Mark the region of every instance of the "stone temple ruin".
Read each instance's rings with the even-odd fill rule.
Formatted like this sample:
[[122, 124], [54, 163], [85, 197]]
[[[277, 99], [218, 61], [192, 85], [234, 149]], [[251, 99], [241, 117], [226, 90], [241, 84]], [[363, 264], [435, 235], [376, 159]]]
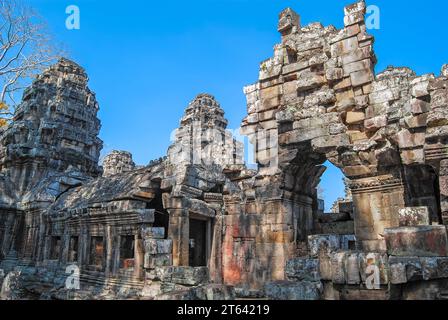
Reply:
[[[448, 66], [444, 66], [440, 75], [417, 76], [411, 69], [390, 67], [376, 75], [374, 71], [376, 59], [373, 49], [374, 38], [368, 34], [365, 24], [366, 5], [361, 1], [345, 8], [344, 28], [339, 30], [316, 23], [301, 27], [299, 16], [289, 8], [281, 12], [278, 27], [282, 42], [274, 47], [274, 56], [261, 64], [258, 83], [245, 87], [248, 115], [242, 122], [241, 131], [254, 144], [258, 170], [247, 169], [243, 160], [243, 147], [227, 130], [223, 110], [211, 94], [199, 94], [188, 106], [166, 156], [143, 167], [136, 167], [129, 152], [116, 151], [107, 156], [101, 168], [98, 163], [102, 142], [98, 137], [100, 124], [95, 96], [87, 86], [87, 76], [82, 68], [64, 58], [40, 75], [26, 91], [13, 121], [0, 137], [0, 269], [1, 299], [231, 299], [244, 297], [278, 299], [448, 299]], [[317, 188], [327, 160], [341, 169], [347, 180], [350, 197], [336, 203], [331, 215], [320, 212]]]

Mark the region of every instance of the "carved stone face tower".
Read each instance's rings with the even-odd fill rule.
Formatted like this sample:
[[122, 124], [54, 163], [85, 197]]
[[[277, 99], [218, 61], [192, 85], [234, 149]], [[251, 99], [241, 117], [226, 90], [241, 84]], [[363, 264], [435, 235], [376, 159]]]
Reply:
[[75, 171], [82, 175], [96, 177], [100, 172], [98, 165], [99, 154], [102, 147], [102, 142], [98, 137], [100, 122], [97, 117], [98, 107], [95, 96], [87, 86], [88, 78], [84, 70], [73, 62], [66, 59], [62, 59], [41, 74], [24, 93], [22, 102], [16, 110], [14, 120], [1, 138], [0, 167], [2, 171], [11, 181], [19, 192], [23, 193], [30, 189], [43, 178], [67, 171]]

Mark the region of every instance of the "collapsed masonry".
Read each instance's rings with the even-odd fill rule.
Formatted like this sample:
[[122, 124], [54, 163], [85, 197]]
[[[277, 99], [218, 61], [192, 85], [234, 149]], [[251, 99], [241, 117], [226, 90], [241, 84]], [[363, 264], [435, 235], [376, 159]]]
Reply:
[[[166, 157], [137, 168], [128, 152], [114, 152], [104, 160], [103, 175], [98, 163], [102, 142], [97, 138], [100, 124], [96, 116], [98, 109], [94, 94], [87, 88], [87, 75], [73, 62], [63, 59], [40, 76], [25, 93], [12, 124], [1, 136], [0, 261], [1, 298], [98, 299], [118, 298], [141, 299], [229, 299], [238, 296], [265, 297], [276, 299], [443, 299], [448, 295], [448, 155], [448, 66], [443, 67], [441, 76], [417, 76], [410, 69], [391, 67], [376, 76], [373, 39], [367, 32], [364, 20], [366, 4], [362, 1], [345, 8], [344, 28], [339, 30], [316, 23], [302, 27], [299, 16], [289, 8], [281, 13], [278, 29], [283, 39], [274, 49], [274, 57], [261, 63], [259, 82], [244, 89], [248, 104], [248, 115], [243, 121], [241, 131], [255, 146], [258, 170], [247, 170], [242, 159], [243, 147], [227, 130], [223, 111], [212, 95], [200, 94], [188, 106]], [[328, 215], [322, 214], [316, 190], [327, 160], [340, 168], [348, 180], [350, 200], [337, 205], [339, 212]], [[67, 266], [80, 268], [80, 289], [67, 285]]]

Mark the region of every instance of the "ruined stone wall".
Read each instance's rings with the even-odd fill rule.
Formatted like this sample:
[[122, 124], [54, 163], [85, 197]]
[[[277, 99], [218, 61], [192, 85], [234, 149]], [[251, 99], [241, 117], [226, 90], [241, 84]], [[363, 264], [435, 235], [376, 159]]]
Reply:
[[[392, 298], [443, 297], [447, 285], [446, 262], [448, 254], [447, 218], [448, 214], [448, 167], [447, 146], [448, 66], [443, 67], [441, 75], [416, 75], [411, 69], [390, 67], [375, 76], [373, 39], [367, 32], [364, 20], [366, 4], [362, 1], [345, 8], [344, 28], [324, 27], [318, 23], [301, 26], [299, 16], [289, 8], [280, 13], [278, 30], [283, 38], [274, 48], [274, 57], [261, 63], [258, 83], [245, 87], [249, 115], [243, 120], [241, 131], [254, 144], [258, 170], [250, 170], [243, 164], [241, 144], [227, 130], [224, 112], [214, 97], [208, 94], [199, 94], [186, 108], [166, 157], [142, 167], [136, 167], [129, 152], [115, 152], [105, 158], [103, 177], [98, 162], [102, 142], [98, 139], [99, 123], [95, 95], [87, 88], [87, 75], [78, 65], [64, 58], [40, 75], [26, 91], [12, 123], [0, 137], [0, 269], [10, 271], [19, 264], [26, 265], [23, 275], [9, 274], [23, 290], [41, 297], [62, 298], [67, 292], [62, 289], [64, 267], [74, 263], [81, 267], [83, 288], [73, 297], [84, 298], [108, 297], [171, 298], [233, 298], [233, 292], [227, 285], [235, 286], [241, 296], [280, 298]], [[353, 207], [332, 215], [322, 215], [319, 209], [317, 188], [327, 160], [341, 169], [347, 179]], [[378, 291], [368, 291], [366, 274], [369, 265], [379, 267], [380, 278]]]
[[[298, 15], [288, 8], [280, 14], [279, 31], [282, 35], [282, 42], [274, 47], [274, 57], [261, 63], [259, 82], [245, 88], [248, 104], [248, 115], [242, 123], [242, 132], [257, 141], [260, 130], [267, 136], [278, 137], [278, 144], [271, 147], [268, 159], [262, 146], [257, 149], [261, 175], [282, 180], [281, 188], [292, 193], [313, 196], [315, 182], [321, 174], [319, 166], [327, 159], [340, 168], [349, 180], [355, 207], [356, 235], [366, 248], [373, 250], [386, 250], [382, 236], [384, 228], [398, 226], [397, 210], [420, 203], [431, 207], [433, 221], [439, 223], [438, 200], [433, 196], [439, 192], [431, 188], [437, 178], [440, 160], [444, 158], [439, 151], [445, 135], [444, 111], [446, 107], [447, 80], [443, 73], [438, 77], [431, 75], [418, 76], [407, 68], [390, 68], [376, 76], [374, 72], [376, 59], [373, 49], [373, 37], [368, 34], [364, 21], [365, 3], [361, 1], [345, 8], [344, 27], [341, 31], [315, 23], [302, 28]], [[418, 176], [427, 181], [427, 190], [409, 187], [415, 184]], [[279, 173], [272, 169], [272, 162]]]

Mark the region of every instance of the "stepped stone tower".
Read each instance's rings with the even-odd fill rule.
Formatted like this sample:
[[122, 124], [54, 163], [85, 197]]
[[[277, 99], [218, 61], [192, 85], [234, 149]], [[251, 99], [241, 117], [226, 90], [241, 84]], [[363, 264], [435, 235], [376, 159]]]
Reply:
[[103, 176], [106, 177], [117, 174], [132, 171], [136, 167], [133, 161], [131, 153], [124, 151], [119, 151], [115, 150], [108, 154], [105, 158], [103, 162]]
[[100, 122], [97, 117], [98, 107], [95, 96], [87, 87], [88, 77], [82, 68], [73, 62], [66, 59], [62, 59], [42, 73], [24, 93], [23, 100], [17, 109], [12, 123], [1, 138], [0, 165], [1, 170], [11, 181], [20, 193], [24, 193], [32, 188], [42, 179], [54, 173], [63, 172], [67, 170], [76, 171], [87, 176], [96, 177], [100, 172], [98, 164], [99, 154], [102, 147], [102, 142], [98, 137]]

